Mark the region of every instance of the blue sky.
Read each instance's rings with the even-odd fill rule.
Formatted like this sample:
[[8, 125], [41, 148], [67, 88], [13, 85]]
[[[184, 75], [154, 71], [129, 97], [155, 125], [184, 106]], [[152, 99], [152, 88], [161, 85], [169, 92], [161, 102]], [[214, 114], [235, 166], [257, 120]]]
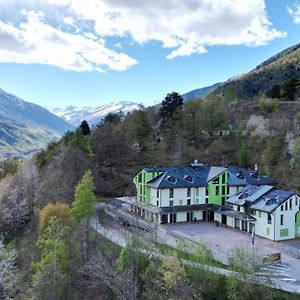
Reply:
[[132, 101], [147, 105], [154, 101], [161, 101], [168, 92], [175, 91], [182, 93], [219, 82], [252, 69], [267, 58], [288, 47], [300, 42], [300, 1], [264, 0], [169, 0], [170, 6], [161, 4], [161, 1], [115, 0], [1, 0], [0, 8], [0, 88], [17, 95], [25, 100], [49, 107], [74, 105], [81, 106], [92, 106], [119, 101]]

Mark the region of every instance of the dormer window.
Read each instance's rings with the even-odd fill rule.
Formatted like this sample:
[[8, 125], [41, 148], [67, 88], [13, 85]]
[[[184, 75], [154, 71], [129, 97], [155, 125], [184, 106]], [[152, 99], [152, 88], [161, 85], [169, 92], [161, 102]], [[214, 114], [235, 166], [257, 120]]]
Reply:
[[184, 177], [184, 181], [185, 180], [190, 183], [193, 183], [194, 181], [194, 179], [189, 175], [185, 175]]
[[250, 175], [251, 177], [258, 180], [259, 178], [259, 176], [257, 172], [251, 172]]
[[246, 179], [245, 178], [245, 176], [240, 172], [236, 174], [236, 177], [242, 180]]
[[173, 184], [175, 184], [176, 183], [176, 179], [172, 176], [168, 176], [166, 179], [167, 181]]

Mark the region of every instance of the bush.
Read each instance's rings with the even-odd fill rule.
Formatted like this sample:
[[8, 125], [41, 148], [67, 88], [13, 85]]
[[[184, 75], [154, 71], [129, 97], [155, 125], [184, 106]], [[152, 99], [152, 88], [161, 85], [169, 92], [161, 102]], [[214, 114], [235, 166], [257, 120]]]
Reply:
[[279, 106], [279, 104], [278, 100], [261, 99], [259, 101], [259, 108], [263, 111], [267, 113], [269, 113], [273, 112], [277, 110]]
[[47, 205], [40, 211], [39, 218], [39, 229], [41, 234], [45, 229], [46, 228], [51, 217], [55, 217], [59, 220], [66, 221], [64, 220], [69, 220], [70, 214], [70, 209], [69, 205], [62, 203], [57, 203], [53, 204], [51, 203]]

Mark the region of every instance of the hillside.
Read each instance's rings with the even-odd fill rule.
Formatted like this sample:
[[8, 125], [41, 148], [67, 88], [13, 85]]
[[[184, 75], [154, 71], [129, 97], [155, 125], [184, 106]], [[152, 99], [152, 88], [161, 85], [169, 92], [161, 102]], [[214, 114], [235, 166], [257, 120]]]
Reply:
[[24, 156], [42, 149], [45, 148], [50, 141], [59, 139], [64, 132], [73, 129], [73, 126], [69, 124], [62, 119], [56, 116], [40, 106], [25, 101], [17, 97], [2, 90], [0, 90], [0, 153], [1, 157], [16, 157]]
[[216, 83], [210, 86], [205, 87], [193, 90], [182, 95], [183, 99], [186, 100], [196, 99], [202, 97], [211, 92], [221, 85], [223, 84], [221, 83]]
[[99, 106], [91, 107], [84, 107], [80, 108], [75, 106], [69, 106], [65, 108], [58, 107], [52, 108], [48, 108], [52, 113], [62, 118], [67, 122], [75, 126], [79, 126], [82, 120], [87, 120], [90, 125], [94, 125], [100, 122], [107, 114], [112, 113], [117, 113], [121, 111], [125, 114], [141, 107], [137, 103], [125, 101], [121, 101], [119, 102], [111, 103]]
[[300, 79], [300, 44], [295, 45], [286, 49], [257, 66], [254, 70], [235, 79], [225, 83], [212, 92], [209, 96], [216, 97], [220, 97], [230, 101], [237, 99], [248, 99], [256, 97], [261, 93], [269, 94], [274, 86], [279, 86], [283, 89], [289, 82], [291, 80], [295, 78]]

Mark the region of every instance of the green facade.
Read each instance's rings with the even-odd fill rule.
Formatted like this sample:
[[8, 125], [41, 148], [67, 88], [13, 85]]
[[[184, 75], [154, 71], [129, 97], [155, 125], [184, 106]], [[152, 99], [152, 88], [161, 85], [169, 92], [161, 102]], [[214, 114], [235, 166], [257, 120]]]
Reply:
[[295, 237], [300, 237], [300, 211], [298, 211], [295, 216]]
[[228, 176], [226, 171], [225, 171], [219, 175], [208, 182], [208, 188], [207, 186], [209, 199], [209, 204], [221, 205], [225, 205], [226, 200], [229, 193], [229, 187], [227, 184], [227, 178]]
[[146, 186], [146, 183], [155, 177], [164, 172], [147, 172], [144, 170], [142, 170], [135, 178], [134, 176], [133, 183], [135, 184], [137, 192], [137, 201], [142, 202], [140, 203], [150, 204], [150, 188]]

